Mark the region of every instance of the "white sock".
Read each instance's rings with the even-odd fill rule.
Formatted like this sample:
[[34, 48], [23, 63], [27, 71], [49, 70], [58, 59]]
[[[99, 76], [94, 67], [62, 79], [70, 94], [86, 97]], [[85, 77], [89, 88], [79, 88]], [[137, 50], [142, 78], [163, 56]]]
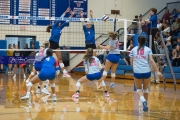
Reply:
[[56, 96], [56, 94], [53, 94], [53, 96]]
[[142, 97], [141, 95], [140, 100], [142, 104], [144, 101], [146, 101], [143, 95]]
[[67, 72], [64, 68], [63, 73], [64, 74], [68, 73]]
[[29, 93], [28, 91], [26, 95], [30, 95], [30, 91]]

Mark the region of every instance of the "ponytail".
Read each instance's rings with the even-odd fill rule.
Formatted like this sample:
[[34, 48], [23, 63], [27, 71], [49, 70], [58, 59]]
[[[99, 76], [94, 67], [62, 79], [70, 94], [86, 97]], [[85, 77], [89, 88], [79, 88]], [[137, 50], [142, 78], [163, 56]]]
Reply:
[[84, 59], [87, 63], [88, 59], [90, 64], [91, 63], [93, 59], [92, 57], [93, 55], [93, 49], [92, 48], [88, 48], [87, 51], [86, 56], [85, 54]]
[[137, 50], [138, 54], [139, 52], [139, 50], [143, 48], [144, 48], [146, 40], [146, 38], [145, 37], [141, 35], [141, 36], [138, 37], [138, 40], [139, 46]]
[[49, 24], [47, 28], [46, 27], [46, 32], [50, 33], [50, 31], [52, 28], [51, 24], [50, 26]]

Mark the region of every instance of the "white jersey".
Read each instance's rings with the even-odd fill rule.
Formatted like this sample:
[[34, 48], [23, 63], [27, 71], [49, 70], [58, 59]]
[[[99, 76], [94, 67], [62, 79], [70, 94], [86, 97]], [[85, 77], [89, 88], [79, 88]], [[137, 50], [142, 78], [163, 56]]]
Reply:
[[111, 45], [110, 49], [109, 54], [120, 54], [119, 47], [119, 43], [118, 39], [116, 40], [110, 40], [109, 43], [110, 47]]
[[85, 66], [86, 64], [88, 69], [88, 74], [94, 74], [100, 72], [99, 64], [100, 62], [98, 58], [94, 56], [92, 57], [93, 59], [91, 63], [89, 63], [89, 60], [85, 61], [84, 62]]
[[35, 61], [42, 61], [43, 58], [46, 57], [46, 52], [48, 48], [44, 49], [43, 49], [38, 52], [35, 57]]
[[133, 69], [134, 73], [147, 73], [151, 71], [150, 65], [149, 62], [149, 55], [153, 53], [152, 52], [151, 49], [145, 46], [138, 51], [138, 46], [136, 47], [134, 47], [131, 51], [129, 56], [132, 58], [133, 58]]

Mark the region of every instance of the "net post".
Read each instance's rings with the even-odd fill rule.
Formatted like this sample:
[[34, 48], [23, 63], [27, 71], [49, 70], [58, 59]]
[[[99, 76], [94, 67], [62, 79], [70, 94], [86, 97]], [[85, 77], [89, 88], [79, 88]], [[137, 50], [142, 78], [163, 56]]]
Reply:
[[167, 48], [163, 39], [162, 31], [160, 31], [160, 36], [162, 40], [163, 45], [165, 50], [165, 55], [168, 62], [171, 74], [174, 82], [174, 87], [176, 91], [176, 80], [173, 69], [172, 68], [172, 67], [169, 57]]
[[127, 49], [127, 43], [126, 45], [127, 39], [127, 21], [128, 20], [124, 19], [124, 51], [128, 50]]
[[116, 30], [116, 17], [114, 20], [114, 33]]

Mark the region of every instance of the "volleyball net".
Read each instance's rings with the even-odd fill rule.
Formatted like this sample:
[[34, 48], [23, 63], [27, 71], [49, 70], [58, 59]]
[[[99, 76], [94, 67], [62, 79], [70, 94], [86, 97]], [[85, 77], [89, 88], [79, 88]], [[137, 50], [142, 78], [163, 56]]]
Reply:
[[[68, 21], [63, 30], [60, 38], [60, 42], [59, 45], [62, 46], [67, 46], [70, 48], [74, 48], [78, 50], [85, 50], [85, 36], [83, 30], [82, 22], [86, 23], [87, 22], [93, 22], [95, 27], [95, 41], [101, 44], [107, 44], [109, 40], [108, 37], [108, 32], [115, 31], [119, 33], [119, 42], [123, 43], [124, 46], [122, 50], [126, 50], [127, 46], [124, 43], [126, 43], [127, 29], [127, 23], [126, 19], [117, 19], [111, 18], [106, 21], [106, 22], [101, 19], [103, 18], [70, 18], [50, 17], [41, 17], [21, 16], [12, 16], [0, 15], [0, 21], [7, 20], [11, 20], [13, 24], [9, 24], [1, 23], [0, 26], [0, 40], [6, 40], [7, 44], [2, 48], [7, 49], [9, 44], [13, 44], [18, 45], [19, 49], [23, 49], [25, 46], [25, 44], [28, 44], [31, 49], [31, 43], [35, 41], [39, 42], [39, 46], [43, 45], [44, 42], [49, 40], [51, 33], [46, 32], [46, 29], [48, 25], [53, 25], [55, 20], [56, 21], [61, 21], [61, 23]], [[46, 25], [35, 25], [31, 24], [34, 20], [38, 21], [42, 23], [44, 22], [49, 23]], [[30, 40], [27, 39], [32, 39], [30, 43]]]

